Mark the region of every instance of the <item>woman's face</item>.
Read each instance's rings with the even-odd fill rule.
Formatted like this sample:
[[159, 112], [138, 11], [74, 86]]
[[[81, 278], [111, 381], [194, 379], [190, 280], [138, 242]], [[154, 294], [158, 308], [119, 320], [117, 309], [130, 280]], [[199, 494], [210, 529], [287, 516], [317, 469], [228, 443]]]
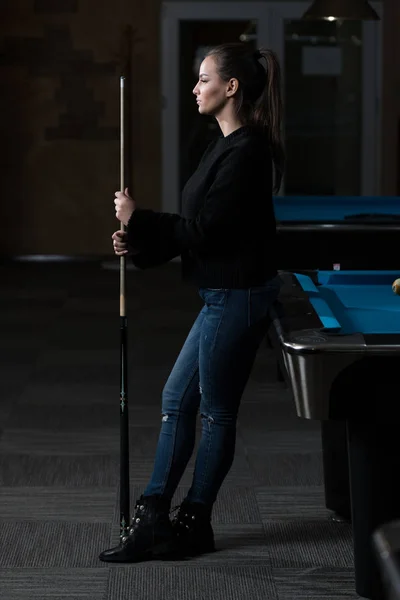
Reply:
[[193, 91], [197, 101], [199, 109], [199, 113], [214, 116], [222, 111], [228, 100], [234, 93], [236, 84], [234, 79], [229, 82], [223, 81], [219, 76], [216, 70], [216, 64], [212, 56], [209, 56], [204, 59], [200, 66], [199, 73], [199, 80]]

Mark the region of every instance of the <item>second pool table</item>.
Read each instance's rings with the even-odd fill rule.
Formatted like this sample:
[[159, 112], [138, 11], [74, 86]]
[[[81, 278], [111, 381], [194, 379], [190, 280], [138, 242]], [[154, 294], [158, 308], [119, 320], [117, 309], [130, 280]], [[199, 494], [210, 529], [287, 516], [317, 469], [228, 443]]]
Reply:
[[398, 267], [398, 258], [395, 250], [400, 233], [400, 197], [378, 196], [286, 196], [274, 198], [275, 215], [277, 220], [279, 268], [283, 270], [310, 269], [332, 269], [339, 264], [341, 269], [380, 268], [384, 265], [389, 269]]

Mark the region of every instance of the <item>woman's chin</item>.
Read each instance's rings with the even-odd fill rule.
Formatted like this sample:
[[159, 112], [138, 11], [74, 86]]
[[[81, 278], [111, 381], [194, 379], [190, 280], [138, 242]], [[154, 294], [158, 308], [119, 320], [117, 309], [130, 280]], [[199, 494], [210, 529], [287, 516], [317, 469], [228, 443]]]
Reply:
[[213, 117], [215, 116], [215, 112], [212, 107], [211, 109], [210, 107], [206, 108], [205, 106], [200, 104], [198, 107], [198, 114]]
[[200, 114], [207, 115], [208, 113], [205, 107], [201, 104], [199, 104], [198, 107], [198, 111]]

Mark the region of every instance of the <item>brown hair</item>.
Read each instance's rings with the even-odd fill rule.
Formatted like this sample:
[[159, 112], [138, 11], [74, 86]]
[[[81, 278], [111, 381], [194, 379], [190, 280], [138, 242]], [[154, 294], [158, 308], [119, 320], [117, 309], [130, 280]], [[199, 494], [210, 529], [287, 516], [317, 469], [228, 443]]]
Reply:
[[[269, 138], [275, 174], [273, 191], [277, 193], [280, 188], [284, 170], [285, 156], [282, 132], [282, 122], [283, 108], [281, 86], [281, 70], [276, 54], [270, 49], [260, 49], [255, 52], [243, 43], [231, 43], [218, 46], [210, 50], [206, 55], [213, 57], [216, 63], [217, 72], [223, 81], [228, 81], [233, 78], [237, 78], [240, 84], [236, 98], [237, 114], [246, 125], [253, 125], [262, 129], [266, 132]], [[262, 58], [266, 66], [260, 63]]]

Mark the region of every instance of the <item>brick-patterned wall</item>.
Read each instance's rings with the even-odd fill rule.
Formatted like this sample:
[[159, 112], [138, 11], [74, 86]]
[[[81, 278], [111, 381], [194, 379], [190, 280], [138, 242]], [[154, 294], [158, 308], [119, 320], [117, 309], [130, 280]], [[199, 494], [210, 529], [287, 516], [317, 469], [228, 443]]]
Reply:
[[134, 141], [132, 157], [132, 181], [134, 193], [141, 205], [156, 208], [160, 208], [160, 155], [159, 3], [128, 0], [114, 0], [113, 4], [96, 0], [0, 0], [0, 123], [3, 151], [0, 161], [0, 254], [102, 254], [111, 252], [110, 235], [119, 227], [114, 215], [114, 191], [119, 188], [119, 77], [124, 33], [130, 24], [137, 38], [131, 50], [133, 91], [131, 137]]

